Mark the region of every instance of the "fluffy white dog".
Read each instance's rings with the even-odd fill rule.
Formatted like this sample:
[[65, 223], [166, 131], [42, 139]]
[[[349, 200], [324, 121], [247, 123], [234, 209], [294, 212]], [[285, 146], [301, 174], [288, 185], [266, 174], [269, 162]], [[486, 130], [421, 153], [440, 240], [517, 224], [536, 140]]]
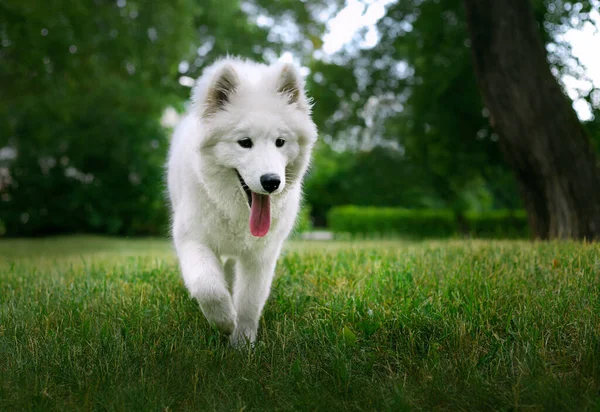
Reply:
[[255, 342], [261, 312], [269, 294], [276, 264], [283, 242], [293, 228], [300, 205], [302, 180], [308, 166], [313, 146], [317, 138], [317, 129], [311, 118], [311, 106], [305, 93], [303, 80], [294, 65], [281, 63], [268, 66], [235, 58], [225, 58], [207, 68], [199, 79], [193, 91], [193, 108], [176, 129], [172, 140], [168, 163], [168, 188], [172, 209], [172, 233], [184, 281], [192, 296], [197, 299], [206, 318], [222, 332], [230, 335], [231, 344], [235, 346]]

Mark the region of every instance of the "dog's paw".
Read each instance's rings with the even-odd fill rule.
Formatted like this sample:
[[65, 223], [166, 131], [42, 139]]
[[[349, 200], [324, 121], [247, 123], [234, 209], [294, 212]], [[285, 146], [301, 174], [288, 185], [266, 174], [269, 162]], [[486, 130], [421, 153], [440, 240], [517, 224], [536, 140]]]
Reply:
[[257, 332], [256, 328], [251, 328], [237, 327], [233, 332], [230, 337], [230, 345], [237, 349], [250, 348], [254, 348]]
[[231, 335], [235, 329], [236, 325], [235, 324], [235, 315], [233, 318], [223, 317], [216, 319], [215, 318], [211, 319], [207, 317], [207, 319], [215, 325], [220, 332], [226, 335]]
[[222, 298], [198, 299], [202, 311], [207, 320], [211, 323], [215, 325], [220, 332], [227, 335], [231, 335], [236, 328], [236, 313], [230, 297], [228, 295]]

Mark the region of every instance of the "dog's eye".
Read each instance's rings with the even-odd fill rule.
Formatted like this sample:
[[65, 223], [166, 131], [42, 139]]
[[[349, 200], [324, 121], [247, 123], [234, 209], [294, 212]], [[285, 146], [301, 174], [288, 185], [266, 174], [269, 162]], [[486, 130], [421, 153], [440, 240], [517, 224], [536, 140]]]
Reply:
[[253, 145], [253, 143], [251, 139], [249, 138], [245, 138], [238, 140], [238, 143], [241, 147], [246, 148], [251, 148]]
[[277, 145], [275, 146], [279, 148], [281, 147], [285, 144], [285, 140], [281, 138], [277, 138], [275, 144]]

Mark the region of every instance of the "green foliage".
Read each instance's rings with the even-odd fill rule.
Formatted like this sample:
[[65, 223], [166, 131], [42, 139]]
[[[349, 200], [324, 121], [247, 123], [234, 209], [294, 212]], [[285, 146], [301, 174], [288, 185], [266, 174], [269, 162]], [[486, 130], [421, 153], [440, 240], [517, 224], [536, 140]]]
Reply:
[[[15, 177], [15, 184], [6, 192], [10, 198], [3, 210], [8, 234], [28, 235], [83, 231], [116, 234], [145, 234], [165, 232], [167, 221], [163, 197], [163, 164], [168, 143], [165, 133], [156, 117], [132, 116], [135, 110], [159, 113], [145, 94], [136, 93], [124, 84], [115, 83], [112, 89], [96, 89], [83, 96], [63, 96], [60, 105], [55, 105], [59, 96], [53, 93], [41, 98], [22, 113], [27, 122], [20, 123], [14, 132], [29, 139], [16, 141], [17, 157], [9, 168]], [[33, 136], [37, 139], [35, 147], [30, 146]]]
[[323, 222], [325, 214], [330, 207], [340, 201], [340, 196], [335, 190], [343, 190], [343, 184], [341, 184], [339, 177], [352, 163], [352, 155], [347, 153], [340, 153], [336, 152], [327, 144], [322, 140], [318, 140], [313, 151], [313, 157], [310, 169], [305, 179], [304, 189], [306, 202], [311, 205], [311, 209], [312, 215], [317, 217], [317, 221]]
[[528, 233], [527, 217], [523, 211], [496, 211], [477, 213], [471, 212], [461, 216], [456, 216], [452, 210], [435, 210], [367, 207], [353, 206], [342, 206], [333, 208], [328, 212], [328, 220], [329, 228], [337, 233], [348, 233], [352, 235], [373, 236], [400, 236], [412, 238], [433, 237], [446, 237], [458, 235], [463, 233], [478, 237], [489, 238], [513, 238], [526, 237]]
[[[363, 136], [397, 142], [402, 150], [398, 154], [417, 176], [400, 180], [401, 186], [411, 191], [426, 189], [429, 198], [436, 197], [447, 207], [459, 211], [465, 210], [463, 195], [474, 180], [481, 179], [492, 184], [499, 175], [512, 182], [504, 190], [506, 197], [519, 198], [509, 171], [504, 164], [498, 147], [497, 138], [490, 129], [475, 79], [461, 0], [450, 0], [442, 2], [424, 1], [417, 5], [411, 0], [401, 0], [391, 4], [377, 26], [381, 41], [372, 49], [364, 50], [349, 59], [362, 85], [362, 90], [353, 90], [346, 86], [338, 110], [349, 114], [339, 121], [348, 129], [357, 125], [365, 129]], [[323, 75], [338, 83], [340, 76]], [[353, 113], [362, 113], [363, 123], [357, 120]], [[343, 110], [343, 105], [351, 104], [353, 108]], [[351, 84], [347, 79], [339, 87]], [[345, 133], [339, 133], [339, 138], [344, 139]], [[407, 208], [414, 205], [401, 204]]]
[[[310, 64], [311, 73], [307, 80], [307, 86], [315, 103], [313, 117], [314, 122], [319, 128], [321, 134], [335, 136], [337, 132], [347, 133], [348, 124], [354, 125], [362, 123], [358, 111], [349, 110], [355, 104], [351, 96], [359, 90], [358, 80], [354, 73], [352, 65], [340, 65], [313, 59]], [[344, 122], [336, 121], [336, 113], [342, 109]]]
[[[344, 5], [345, 0], [318, 0], [308, 1], [286, 0], [248, 0], [243, 2], [245, 8], [253, 18], [268, 17], [277, 29], [269, 33], [267, 40], [285, 46], [285, 51], [294, 51], [296, 55], [311, 61], [313, 52], [321, 48], [323, 43], [322, 36], [325, 31], [327, 19], [325, 16], [331, 16]], [[264, 39], [256, 44], [255, 48], [265, 43]], [[297, 37], [295, 41], [290, 39], [290, 35]]]
[[[167, 227], [162, 176], [168, 138], [158, 121], [166, 105], [183, 110], [190, 89], [179, 84], [179, 76], [197, 77], [206, 65], [227, 52], [257, 59], [273, 58], [283, 50], [292, 50], [311, 71], [306, 82], [315, 101], [314, 116], [322, 137], [315, 153], [314, 167], [305, 185], [315, 224], [324, 225], [331, 206], [348, 205], [415, 208], [446, 208], [460, 214], [467, 210], [514, 209], [521, 207], [516, 184], [504, 162], [475, 83], [461, 0], [435, 1], [398, 0], [389, 4], [378, 26], [380, 41], [373, 49], [361, 50], [356, 38], [347, 50], [325, 59], [318, 58], [328, 15], [332, 17], [343, 4], [342, 0], [298, 1], [246, 0], [184, 0], [145, 2], [137, 0], [71, 2], [64, 0], [7, 0], [0, 3], [0, 150], [10, 149], [17, 157], [0, 156], [0, 218], [8, 235], [33, 235], [75, 231], [120, 234], [160, 233]], [[552, 44], [549, 62], [560, 70], [582, 78], [581, 69], [568, 64], [570, 49], [559, 37], [566, 26], [580, 25], [587, 20], [593, 3], [587, 1], [572, 4], [557, 0], [534, 0], [535, 9], [545, 41]], [[590, 130], [598, 130], [596, 122], [589, 123]], [[592, 102], [594, 93], [585, 97]]]
[[312, 205], [312, 214], [317, 225], [325, 227], [327, 213], [330, 208], [349, 204], [363, 206], [417, 208], [451, 208], [459, 212], [466, 210], [474, 210], [481, 211], [506, 208], [517, 209], [520, 205], [513, 179], [505, 173], [489, 174], [490, 180], [479, 177], [474, 177], [460, 188], [452, 201], [442, 197], [435, 185], [443, 181], [434, 178], [410, 158], [393, 149], [381, 147], [375, 147], [370, 150], [350, 151], [337, 151], [321, 140], [315, 148], [312, 168], [306, 179], [306, 200]]
[[[266, 31], [250, 23], [236, 0], [198, 2], [191, 0], [159, 1], [145, 4], [137, 1], [91, 1], [77, 4], [63, 0], [40, 2], [27, 0], [0, 2], [0, 34], [2, 38], [0, 76], [3, 85], [0, 94], [0, 148], [15, 154], [0, 159], [0, 202], [7, 235], [35, 235], [66, 232], [88, 232], [118, 234], [163, 234], [168, 224], [163, 183], [164, 165], [168, 143], [167, 132], [159, 123], [164, 108], [188, 98], [189, 89], [178, 85], [180, 72], [196, 76], [202, 66], [226, 52], [257, 56], [263, 51], [252, 48], [264, 38]], [[180, 60], [188, 58], [188, 67], [179, 66]]]
[[445, 237], [454, 235], [457, 231], [454, 215], [450, 210], [415, 210], [395, 208], [386, 208], [351, 206], [333, 207], [328, 214], [328, 227], [335, 232], [366, 235], [401, 235], [409, 237]]
[[269, 410], [326, 411], [487, 410], [530, 409], [572, 411], [594, 410], [600, 400], [600, 282], [599, 243], [498, 241], [390, 242], [292, 242], [279, 262], [271, 296], [265, 307], [255, 350], [235, 351], [205, 320], [196, 301], [190, 298], [182, 283], [171, 247], [167, 241], [79, 238], [0, 241], [0, 411], [37, 410]]
[[[374, 48], [361, 50], [356, 47], [360, 39], [356, 38], [353, 47], [330, 62], [310, 65], [313, 70], [311, 81], [317, 87], [320, 98], [328, 103], [323, 118], [317, 117], [321, 131], [339, 146], [356, 150], [390, 141], [398, 144], [397, 163], [400, 170], [409, 166], [413, 172], [409, 179], [400, 178], [397, 189], [386, 192], [395, 194], [399, 203], [385, 206], [417, 207], [402, 197], [402, 189], [413, 193], [425, 192], [412, 199], [463, 213], [470, 208], [467, 199], [473, 197], [471, 191], [474, 185], [482, 186], [491, 195], [493, 208], [522, 208], [516, 182], [502, 155], [499, 136], [494, 133], [476, 83], [462, 0], [433, 1], [398, 0], [389, 4], [377, 25], [380, 40]], [[589, 2], [571, 3], [553, 0], [535, 0], [534, 5], [540, 29], [546, 42], [550, 44], [549, 62], [562, 73], [569, 73], [578, 78], [584, 78], [584, 71], [570, 57], [570, 46], [559, 37], [567, 28], [579, 26], [589, 19], [589, 12], [595, 7]], [[370, 168], [360, 168], [363, 176], [377, 173]], [[350, 204], [363, 204], [360, 199], [346, 202]], [[372, 153], [373, 162], [379, 160], [378, 155]], [[371, 205], [384, 206], [376, 200]], [[375, 188], [372, 193], [382, 193]]]
[[596, 111], [596, 115], [594, 119], [584, 124], [587, 130], [590, 135], [592, 145], [598, 155], [600, 156], [600, 108]]
[[513, 211], [503, 210], [496, 210], [494, 211], [488, 211], [480, 213], [468, 212], [465, 215], [469, 233], [473, 236], [484, 238], [521, 238], [529, 236], [529, 227], [526, 213], [522, 210]]
[[313, 208], [313, 215], [319, 223], [323, 222], [328, 210], [334, 206], [349, 204], [364, 206], [386, 206], [421, 207], [428, 198], [434, 197], [435, 194], [425, 178], [414, 165], [401, 156], [395, 151], [377, 147], [369, 151], [349, 152], [336, 152], [328, 145], [320, 142], [315, 149], [313, 167], [306, 180], [306, 200]]

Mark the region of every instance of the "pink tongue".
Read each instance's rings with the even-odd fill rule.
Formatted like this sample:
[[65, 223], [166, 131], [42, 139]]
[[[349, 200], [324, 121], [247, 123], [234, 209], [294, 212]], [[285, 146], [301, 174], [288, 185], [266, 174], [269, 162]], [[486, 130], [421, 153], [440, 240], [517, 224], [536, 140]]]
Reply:
[[252, 235], [258, 237], [263, 237], [268, 233], [270, 226], [270, 200], [268, 195], [259, 194], [252, 192], [252, 203], [249, 224]]

